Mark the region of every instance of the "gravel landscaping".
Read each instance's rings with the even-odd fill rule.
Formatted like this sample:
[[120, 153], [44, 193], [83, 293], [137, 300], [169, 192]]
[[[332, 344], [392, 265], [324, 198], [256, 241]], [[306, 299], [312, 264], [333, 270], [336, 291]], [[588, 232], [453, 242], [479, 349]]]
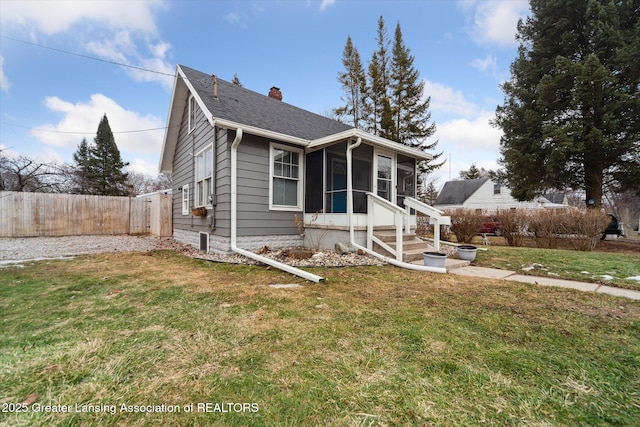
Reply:
[[[67, 257], [85, 254], [126, 252], [141, 252], [155, 250], [174, 250], [182, 252], [184, 255], [216, 262], [220, 262], [244, 264], [259, 264], [258, 262], [236, 254], [228, 255], [204, 253], [190, 246], [181, 244], [170, 238], [162, 238], [147, 236], [137, 236], [120, 235], [116, 236], [77, 236], [55, 237], [0, 238], [0, 264], [15, 264], [15, 261]], [[385, 264], [374, 257], [355, 253], [340, 255], [332, 251], [321, 251], [304, 260], [294, 257], [286, 250], [269, 250], [265, 248], [260, 254], [298, 267], [310, 267], [314, 266], [337, 267], [367, 265], [380, 265]]]

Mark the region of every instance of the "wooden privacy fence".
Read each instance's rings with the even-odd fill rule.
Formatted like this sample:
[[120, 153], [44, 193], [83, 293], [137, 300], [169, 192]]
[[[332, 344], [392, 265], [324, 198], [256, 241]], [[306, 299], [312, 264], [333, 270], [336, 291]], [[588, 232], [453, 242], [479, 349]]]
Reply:
[[163, 237], [171, 235], [171, 194], [156, 194], [143, 198], [42, 193], [10, 192], [1, 191], [0, 196], [0, 237], [26, 237], [49, 236], [141, 234], [152, 234]]

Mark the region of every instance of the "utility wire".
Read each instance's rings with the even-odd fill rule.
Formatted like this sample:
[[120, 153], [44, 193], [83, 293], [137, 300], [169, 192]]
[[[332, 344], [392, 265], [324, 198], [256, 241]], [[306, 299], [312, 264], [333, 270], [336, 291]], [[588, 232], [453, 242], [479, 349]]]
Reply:
[[66, 54], [102, 62], [146, 72], [154, 73], [171, 77], [175, 77], [174, 74], [171, 74], [159, 71], [149, 69], [132, 65], [109, 60], [104, 59], [92, 56], [79, 53], [56, 48], [51, 47], [6, 36], [0, 34], [0, 38], [1, 38], [37, 47], [54, 51]]
[[[134, 69], [140, 71], [152, 73], [167, 76], [173, 78], [177, 77], [176, 75], [132, 65], [118, 62], [97, 57], [61, 49], [47, 46], [11, 37], [0, 35], [1, 38], [49, 50], [70, 55], [93, 60], [114, 65]], [[211, 76], [209, 76], [205, 79], [195, 79], [192, 81], [198, 81], [202, 83], [209, 83], [213, 84], [213, 80]]]

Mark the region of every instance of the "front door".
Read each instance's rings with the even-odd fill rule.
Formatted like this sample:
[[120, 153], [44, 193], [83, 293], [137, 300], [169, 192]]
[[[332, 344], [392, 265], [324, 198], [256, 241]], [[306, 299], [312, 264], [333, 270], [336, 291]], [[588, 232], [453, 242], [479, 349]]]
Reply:
[[414, 159], [398, 154], [397, 157], [397, 183], [396, 187], [397, 191], [397, 205], [404, 208], [404, 199], [407, 197], [416, 197], [416, 176], [415, 171], [416, 165]]
[[376, 176], [374, 192], [376, 194], [380, 197], [389, 201], [394, 201], [394, 181], [393, 183], [394, 158], [392, 154], [380, 153], [376, 153]]

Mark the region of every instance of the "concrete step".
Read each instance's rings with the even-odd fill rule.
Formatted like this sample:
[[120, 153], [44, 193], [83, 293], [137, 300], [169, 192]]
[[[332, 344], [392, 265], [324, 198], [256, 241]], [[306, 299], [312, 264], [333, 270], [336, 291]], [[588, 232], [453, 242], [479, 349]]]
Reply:
[[[374, 236], [386, 243], [395, 243], [396, 239], [396, 235], [395, 231], [391, 230], [389, 231], [380, 231], [374, 232]], [[412, 240], [417, 239], [416, 235], [413, 233], [403, 233], [403, 242]]]
[[[423, 260], [423, 252], [427, 251], [431, 248], [424, 242], [416, 238], [412, 240], [407, 241], [403, 241], [403, 261], [407, 262], [411, 262], [415, 260]], [[376, 243], [374, 243], [373, 248], [374, 251], [387, 256], [392, 256], [389, 252]], [[395, 240], [393, 243], [389, 242], [385, 242], [395, 250]]]

